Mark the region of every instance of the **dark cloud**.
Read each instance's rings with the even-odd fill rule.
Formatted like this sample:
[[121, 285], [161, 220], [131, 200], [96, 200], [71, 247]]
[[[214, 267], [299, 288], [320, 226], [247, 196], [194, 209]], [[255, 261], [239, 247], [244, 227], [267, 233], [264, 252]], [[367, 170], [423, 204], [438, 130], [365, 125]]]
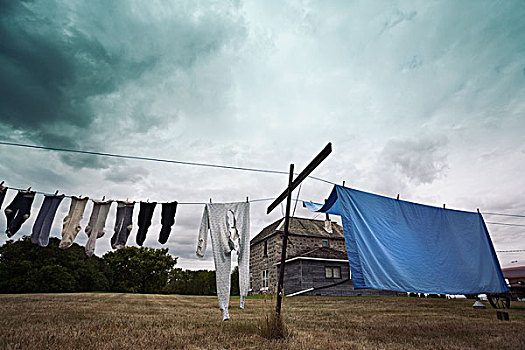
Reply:
[[155, 62], [151, 59], [138, 62], [127, 61], [122, 54], [115, 54], [107, 51], [100, 42], [72, 28], [65, 28], [64, 24], [35, 11], [29, 2], [18, 2], [2, 13], [0, 23], [0, 75], [6, 84], [0, 85], [0, 105], [1, 121], [18, 130], [22, 130], [30, 137], [46, 144], [71, 147], [77, 145], [76, 139], [80, 130], [85, 131], [93, 121], [94, 112], [89, 103], [90, 97], [110, 92], [124, 79], [130, 79], [138, 76]]
[[[126, 1], [93, 1], [89, 5], [31, 1], [1, 1], [0, 7], [0, 125], [18, 133], [17, 138], [55, 147], [86, 148], [96, 132], [118, 137], [121, 132], [142, 132], [159, 125], [163, 116], [159, 111], [146, 107], [152, 98], [141, 83], [134, 91], [140, 104], [133, 104], [125, 115], [108, 115], [115, 104], [128, 98], [125, 88], [148, 74], [145, 79], [149, 85], [162, 86], [163, 80], [178, 70], [188, 69], [200, 59], [222, 48], [230, 39], [230, 33], [238, 21], [226, 13], [237, 6], [226, 2], [223, 8], [201, 9], [198, 4], [181, 3], [165, 9], [171, 17]], [[78, 160], [74, 157], [64, 156], [62, 160], [75, 167], [106, 167], [105, 161], [94, 157]], [[100, 100], [112, 95], [104, 105], [109, 111], [101, 110]], [[171, 122], [175, 115], [167, 113]]]

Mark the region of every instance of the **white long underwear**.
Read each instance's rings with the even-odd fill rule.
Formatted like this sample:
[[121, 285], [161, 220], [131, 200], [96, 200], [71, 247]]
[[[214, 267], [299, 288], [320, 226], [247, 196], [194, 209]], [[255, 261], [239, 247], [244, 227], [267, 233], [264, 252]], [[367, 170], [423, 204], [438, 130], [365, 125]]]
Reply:
[[223, 321], [229, 319], [229, 315], [228, 311], [231, 280], [231, 254], [232, 250], [237, 250], [239, 274], [240, 303], [240, 307], [244, 309], [244, 302], [248, 292], [249, 282], [250, 234], [250, 223], [249, 210], [250, 206], [248, 202], [240, 202], [238, 203], [214, 203], [206, 204], [204, 210], [200, 228], [196, 254], [202, 258], [206, 250], [208, 231], [210, 232], [214, 259], [216, 271], [216, 284], [219, 306], [223, 314]]

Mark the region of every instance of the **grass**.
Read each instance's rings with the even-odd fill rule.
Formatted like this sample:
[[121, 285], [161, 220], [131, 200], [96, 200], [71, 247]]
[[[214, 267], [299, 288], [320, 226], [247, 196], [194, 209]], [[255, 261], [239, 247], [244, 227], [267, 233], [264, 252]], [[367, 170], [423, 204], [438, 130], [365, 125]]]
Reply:
[[472, 310], [472, 300], [455, 300], [390, 297], [298, 297], [284, 299], [283, 315], [292, 334], [283, 340], [268, 340], [260, 335], [261, 321], [274, 306], [274, 299], [247, 299], [245, 310], [239, 310], [238, 301], [232, 298], [230, 310], [231, 321], [222, 323], [216, 297], [128, 294], [87, 293], [83, 294], [56, 294], [0, 295], [0, 349], [240, 349], [244, 348], [265, 349], [421, 349], [516, 349], [525, 348], [525, 303], [513, 302], [513, 307], [509, 311], [511, 322], [497, 321], [495, 309]]

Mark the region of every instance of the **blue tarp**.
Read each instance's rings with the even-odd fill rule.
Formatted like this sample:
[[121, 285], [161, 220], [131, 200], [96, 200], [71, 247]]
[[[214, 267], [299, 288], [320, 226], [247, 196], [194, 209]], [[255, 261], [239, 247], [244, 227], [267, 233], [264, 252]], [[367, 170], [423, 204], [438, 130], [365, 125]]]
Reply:
[[324, 205], [308, 202], [303, 203], [309, 210], [329, 213], [342, 216], [343, 229], [354, 288], [368, 288], [407, 292], [418, 292], [436, 294], [471, 294], [508, 292], [507, 287], [489, 235], [482, 216], [478, 213], [439, 208], [395, 199], [339, 186], [335, 186], [329, 198]]

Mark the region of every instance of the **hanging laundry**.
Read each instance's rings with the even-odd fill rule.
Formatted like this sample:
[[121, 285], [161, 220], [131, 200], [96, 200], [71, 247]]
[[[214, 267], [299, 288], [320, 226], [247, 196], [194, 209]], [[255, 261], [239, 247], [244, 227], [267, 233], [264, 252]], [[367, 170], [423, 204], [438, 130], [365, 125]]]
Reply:
[[2, 205], [5, 198], [6, 193], [8, 188], [0, 185], [0, 209]]
[[472, 294], [508, 292], [490, 237], [482, 216], [478, 213], [439, 208], [385, 197], [336, 185], [325, 205], [304, 202], [305, 206], [311, 210], [342, 215], [343, 228], [354, 288], [369, 288], [408, 292], [438, 294]]
[[142, 246], [144, 242], [149, 228], [151, 224], [152, 218], [156, 204], [156, 202], [148, 203], [150, 202], [141, 202], [140, 207], [138, 220], [138, 224], [139, 228], [136, 237], [136, 241], [139, 246]]
[[73, 243], [77, 235], [81, 231], [80, 221], [82, 220], [86, 205], [88, 201], [88, 197], [81, 198], [74, 196], [71, 198], [71, 202], [69, 211], [68, 215], [64, 218], [63, 223], [62, 238], [59, 244], [59, 248], [66, 249], [70, 247]]
[[171, 232], [172, 227], [175, 222], [175, 216], [177, 208], [178, 202], [174, 201], [169, 203], [163, 203], [162, 208], [161, 223], [162, 225], [158, 240], [160, 244], [165, 244], [167, 241]]
[[56, 212], [60, 204], [64, 197], [64, 195], [45, 195], [44, 200], [42, 204], [38, 215], [33, 226], [31, 238], [32, 243], [40, 245], [41, 247], [45, 247], [48, 245], [50, 232], [53, 222], [55, 218]]
[[216, 279], [217, 293], [219, 301], [219, 307], [223, 314], [223, 321], [228, 320], [229, 316], [228, 310], [229, 302], [231, 279], [231, 253], [233, 249], [237, 250], [239, 271], [240, 307], [243, 309], [248, 290], [249, 282], [250, 236], [249, 228], [250, 224], [249, 219], [249, 202], [241, 202], [239, 203], [228, 203], [206, 204], [203, 214], [199, 233], [197, 249], [196, 253], [198, 257], [203, 257], [207, 246], [207, 239], [208, 231], [210, 232], [216, 271]]
[[8, 206], [5, 210], [5, 213], [7, 221], [7, 226], [6, 233], [8, 237], [11, 237], [18, 232], [22, 225], [30, 216], [32, 203], [33, 203], [35, 195], [35, 191], [26, 191], [20, 190], [16, 195], [12, 202]]
[[85, 248], [86, 255], [90, 257], [94, 254], [96, 242], [97, 239], [102, 237], [105, 233], [105, 227], [107, 218], [111, 205], [113, 201], [101, 201], [93, 200], [94, 205], [92, 211], [88, 224], [85, 229], [85, 233], [87, 234], [88, 238]]
[[132, 219], [134, 206], [134, 202], [130, 202], [118, 201], [116, 221], [115, 223], [114, 234], [111, 239], [111, 245], [113, 249], [120, 249], [125, 247], [128, 238], [131, 232], [133, 226], [132, 223]]

